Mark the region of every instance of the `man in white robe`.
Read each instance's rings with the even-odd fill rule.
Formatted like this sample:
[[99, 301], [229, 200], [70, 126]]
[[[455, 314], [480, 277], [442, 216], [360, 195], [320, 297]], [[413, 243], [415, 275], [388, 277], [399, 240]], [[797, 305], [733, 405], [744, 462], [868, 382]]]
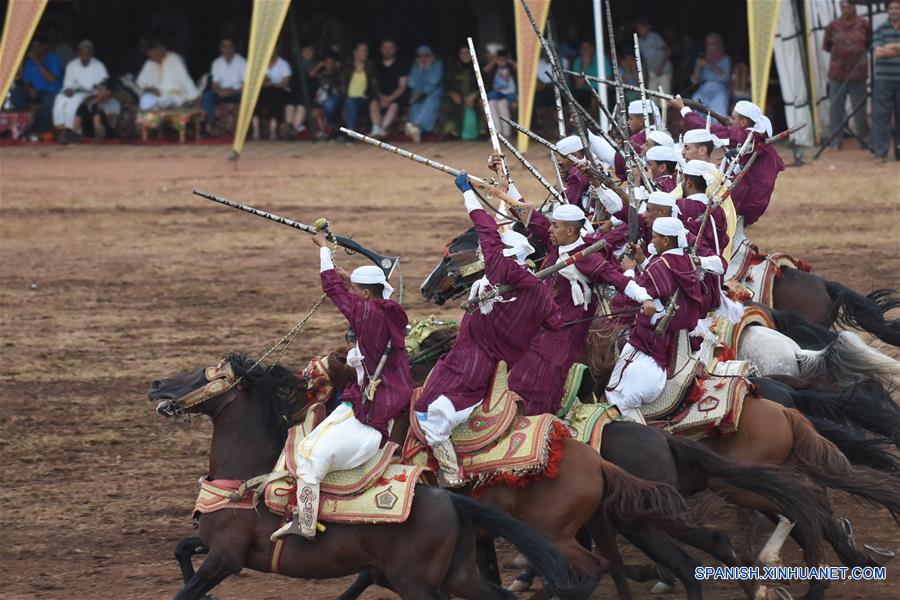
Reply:
[[182, 57], [175, 53], [167, 50], [165, 46], [159, 41], [154, 41], [147, 52], [148, 58], [138, 75], [136, 82], [143, 92], [140, 98], [140, 110], [145, 110], [176, 108], [184, 105], [194, 100], [199, 96], [199, 92], [185, 65]]
[[78, 57], [70, 61], [66, 66], [61, 92], [55, 98], [53, 108], [53, 126], [69, 130], [73, 129], [77, 109], [93, 91], [94, 87], [109, 77], [106, 67], [94, 57], [94, 46], [90, 40], [85, 40], [78, 44]]

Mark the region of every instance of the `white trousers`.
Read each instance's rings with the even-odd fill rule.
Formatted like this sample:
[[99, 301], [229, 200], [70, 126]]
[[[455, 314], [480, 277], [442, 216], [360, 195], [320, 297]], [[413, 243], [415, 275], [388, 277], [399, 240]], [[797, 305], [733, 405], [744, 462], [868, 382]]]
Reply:
[[644, 404], [654, 401], [666, 384], [666, 372], [649, 356], [634, 348], [630, 344], [626, 344], [621, 353], [610, 378], [609, 386], [606, 391], [606, 398], [608, 402], [615, 405], [623, 412], [640, 407]]
[[63, 127], [69, 129], [73, 129], [75, 119], [77, 110], [80, 105], [89, 95], [82, 92], [74, 93], [70, 98], [60, 91], [55, 97], [52, 114], [54, 127]]
[[179, 96], [166, 96], [168, 95], [159, 96], [149, 93], [144, 93], [139, 100], [139, 106], [141, 111], [152, 110], [162, 110], [179, 107], [184, 103], [184, 99]]
[[457, 411], [448, 397], [441, 395], [428, 406], [427, 413], [416, 412], [419, 424], [425, 436], [429, 446], [449, 439], [453, 429], [467, 420], [471, 414], [482, 403], [479, 402], [471, 407]]
[[359, 422], [354, 416], [352, 406], [344, 402], [299, 443], [295, 445], [294, 456], [297, 467], [297, 476], [310, 485], [318, 485], [329, 472], [354, 468], [364, 463], [376, 455], [380, 448], [381, 434], [375, 429]]

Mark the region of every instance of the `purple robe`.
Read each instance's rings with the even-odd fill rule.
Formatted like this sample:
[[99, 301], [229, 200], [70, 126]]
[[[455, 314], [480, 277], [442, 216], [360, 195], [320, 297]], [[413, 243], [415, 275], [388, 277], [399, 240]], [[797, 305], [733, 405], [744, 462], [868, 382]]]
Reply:
[[[627, 180], [627, 167], [625, 159], [621, 153], [616, 153], [614, 160], [615, 175], [622, 181]], [[643, 147], [646, 143], [646, 131], [642, 129], [642, 130], [630, 136], [630, 141], [633, 148], [637, 154], [641, 154]]]
[[378, 386], [373, 399], [368, 403], [363, 403], [360, 386], [355, 378], [344, 387], [340, 400], [352, 403], [355, 417], [362, 423], [378, 430], [382, 435], [382, 446], [388, 438], [388, 422], [408, 407], [413, 387], [413, 382], [405, 346], [405, 338], [408, 321], [405, 311], [399, 304], [390, 300], [365, 300], [351, 292], [339, 274], [333, 268], [321, 273], [323, 291], [349, 322], [357, 336], [359, 349], [364, 357], [365, 372], [369, 375], [374, 375], [389, 340], [392, 345], [392, 350], [381, 374], [381, 382]]
[[572, 204], [584, 209], [591, 207], [586, 207], [583, 202], [583, 197], [587, 192], [590, 186], [590, 178], [580, 170], [577, 166], [573, 165], [569, 169], [566, 174], [565, 186], [565, 196], [568, 203]]
[[457, 410], [468, 408], [483, 400], [497, 363], [502, 360], [509, 365], [515, 364], [530, 348], [532, 340], [542, 327], [551, 330], [559, 329], [563, 323], [548, 287], [514, 259], [503, 255], [503, 247], [494, 219], [483, 210], [471, 211], [470, 216], [476, 228], [485, 264], [485, 274], [492, 285], [512, 284], [516, 290], [503, 295], [503, 299], [515, 301], [496, 302], [491, 313], [483, 314], [476, 308], [463, 317], [456, 340], [451, 350], [439, 360], [433, 369], [414, 408], [419, 412], [426, 412], [429, 404], [442, 395], [447, 396]]
[[[553, 331], [542, 331], [535, 336], [527, 353], [511, 367], [508, 380], [509, 389], [519, 394], [525, 402], [526, 415], [532, 415], [558, 412], [568, 372], [581, 353], [599, 300], [597, 294], [593, 293], [587, 309], [573, 304], [571, 294], [571, 282], [563, 276], [555, 274], [542, 281], [550, 291], [563, 322], [572, 324]], [[586, 256], [574, 263], [575, 268], [584, 275], [591, 284], [612, 284], [622, 293], [629, 281], [621, 272], [616, 264], [609, 262], [598, 252]], [[544, 214], [534, 212], [529, 227], [529, 233], [540, 239], [548, 250], [541, 268], [545, 268], [556, 263], [559, 257], [559, 249], [549, 238], [550, 221]], [[586, 242], [568, 251], [571, 255], [587, 247], [591, 242]]]
[[[718, 248], [717, 254], [721, 255], [728, 243], [727, 225], [725, 211], [720, 206], [711, 211], [709, 220], [704, 228], [701, 243], [714, 251]], [[695, 235], [698, 233], [706, 208], [706, 204], [698, 200], [686, 198], [681, 198], [676, 201], [680, 214], [679, 218], [689, 232]]]
[[685, 251], [682, 255], [667, 253], [651, 258], [646, 269], [635, 278], [636, 282], [647, 290], [650, 295], [666, 306], [672, 296], [679, 287], [682, 291], [677, 308], [665, 332], [661, 335], [655, 334], [656, 324], [651, 324], [651, 318], [638, 311], [628, 342], [631, 346], [653, 358], [662, 369], [667, 370], [677, 332], [684, 329], [693, 330], [696, 325], [703, 300], [699, 282], [693, 263]]
[[[758, 155], [750, 171], [734, 189], [731, 195], [737, 215], [743, 216], [745, 226], [753, 225], [765, 211], [770, 201], [778, 174], [785, 169], [784, 163], [773, 146], [763, 144], [767, 136], [753, 131], [754, 145]], [[713, 124], [710, 128], [711, 132], [718, 137], [729, 140], [731, 146], [739, 147], [751, 132], [745, 128], [724, 126]], [[705, 128], [705, 120], [694, 111], [686, 113], [684, 120], [686, 129]], [[740, 159], [739, 165], [743, 168], [749, 159], [749, 154]]]
[[662, 176], [655, 178], [654, 181], [657, 186], [659, 190], [667, 193], [671, 193], [677, 186], [675, 178], [671, 175], [662, 175]]

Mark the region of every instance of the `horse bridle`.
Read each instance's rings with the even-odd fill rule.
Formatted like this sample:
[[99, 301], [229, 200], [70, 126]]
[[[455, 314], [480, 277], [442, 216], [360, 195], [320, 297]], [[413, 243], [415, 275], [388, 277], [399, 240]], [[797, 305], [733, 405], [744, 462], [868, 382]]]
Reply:
[[[204, 386], [192, 391], [177, 399], [159, 403], [157, 412], [171, 416], [178, 414], [224, 394], [240, 384], [241, 378], [236, 377], [230, 360], [226, 356], [217, 365], [208, 367], [204, 371], [204, 376], [207, 382]], [[230, 399], [217, 408], [216, 415], [232, 400]]]

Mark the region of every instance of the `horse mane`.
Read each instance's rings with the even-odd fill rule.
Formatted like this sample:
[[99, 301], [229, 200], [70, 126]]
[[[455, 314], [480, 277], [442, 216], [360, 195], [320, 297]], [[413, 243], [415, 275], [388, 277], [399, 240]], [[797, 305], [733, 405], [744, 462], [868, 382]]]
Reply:
[[259, 365], [252, 369], [256, 361], [245, 354], [236, 352], [228, 355], [228, 359], [237, 377], [241, 378], [243, 388], [258, 401], [262, 402], [267, 410], [266, 426], [272, 437], [284, 443], [290, 425], [287, 414], [294, 402], [302, 381], [293, 370], [277, 364], [267, 366]]

